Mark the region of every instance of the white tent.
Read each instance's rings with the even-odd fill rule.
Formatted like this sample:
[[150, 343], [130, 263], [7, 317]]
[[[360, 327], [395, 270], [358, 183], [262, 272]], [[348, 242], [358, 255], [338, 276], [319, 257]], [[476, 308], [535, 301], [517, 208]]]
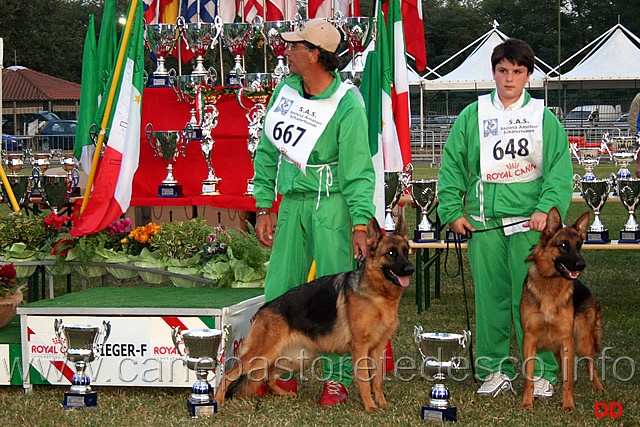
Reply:
[[[567, 88], [609, 88], [640, 87], [640, 39], [620, 24], [616, 25], [566, 60], [553, 70], [557, 76], [549, 80], [550, 86], [560, 85]], [[559, 70], [568, 63], [584, 53], [584, 55], [575, 67], [566, 73], [561, 72], [559, 78], [557, 75]]]
[[[461, 50], [446, 61], [428, 72], [425, 76], [424, 89], [428, 91], [455, 90], [490, 90], [494, 88], [495, 84], [492, 77], [491, 56], [494, 48], [510, 37], [496, 29], [498, 23], [494, 23], [494, 27], [489, 31]], [[529, 83], [528, 88], [540, 88], [544, 87], [547, 76], [536, 63]], [[471, 54], [454, 70], [442, 76], [437, 71], [455, 58], [461, 55], [473, 47]], [[548, 69], [552, 68], [536, 57], [536, 62], [543, 65]]]

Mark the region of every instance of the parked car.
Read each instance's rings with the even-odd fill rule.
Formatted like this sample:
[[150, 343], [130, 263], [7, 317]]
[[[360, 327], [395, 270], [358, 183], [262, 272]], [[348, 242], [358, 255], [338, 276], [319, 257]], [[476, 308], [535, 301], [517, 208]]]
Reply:
[[44, 127], [40, 133], [41, 139], [42, 149], [47, 150], [52, 149], [73, 150], [75, 139], [77, 123], [77, 120], [50, 120]]
[[606, 105], [584, 105], [573, 108], [562, 121], [562, 123], [565, 127], [583, 127], [596, 126], [603, 122], [609, 124], [615, 120], [620, 114], [620, 106]]
[[22, 149], [22, 143], [21, 139], [13, 135], [2, 133], [2, 151], [17, 151]]

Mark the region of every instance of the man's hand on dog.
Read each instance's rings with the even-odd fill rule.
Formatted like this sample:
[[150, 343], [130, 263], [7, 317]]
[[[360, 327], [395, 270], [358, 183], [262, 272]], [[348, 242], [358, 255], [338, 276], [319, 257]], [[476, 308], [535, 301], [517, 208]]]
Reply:
[[528, 227], [533, 230], [537, 231], [542, 232], [546, 226], [547, 214], [542, 212], [535, 212], [531, 217], [529, 221], [522, 224], [524, 227]]
[[361, 230], [355, 231], [352, 239], [354, 258], [358, 261], [364, 260], [367, 256], [367, 249], [366, 232]]

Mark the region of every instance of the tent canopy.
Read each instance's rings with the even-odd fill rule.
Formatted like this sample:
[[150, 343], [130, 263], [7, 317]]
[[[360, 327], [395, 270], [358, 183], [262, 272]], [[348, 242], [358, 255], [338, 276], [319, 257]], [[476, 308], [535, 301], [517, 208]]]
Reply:
[[[425, 76], [424, 89], [430, 91], [453, 90], [492, 90], [495, 86], [492, 75], [491, 62], [491, 55], [495, 47], [510, 38], [497, 29], [497, 22], [493, 28], [437, 67], [429, 71]], [[543, 65], [547, 70], [552, 68], [536, 57], [536, 64], [528, 85], [529, 88], [543, 88], [547, 77], [538, 64]], [[471, 54], [456, 68], [442, 77], [437, 71], [450, 61], [459, 56], [473, 47]]]
[[[560, 85], [567, 88], [589, 89], [598, 88], [627, 88], [640, 87], [640, 39], [620, 24], [616, 25], [559, 65], [552, 72], [556, 74], [549, 82], [551, 88]], [[558, 76], [558, 70], [584, 53], [584, 55], [575, 67], [569, 71]]]

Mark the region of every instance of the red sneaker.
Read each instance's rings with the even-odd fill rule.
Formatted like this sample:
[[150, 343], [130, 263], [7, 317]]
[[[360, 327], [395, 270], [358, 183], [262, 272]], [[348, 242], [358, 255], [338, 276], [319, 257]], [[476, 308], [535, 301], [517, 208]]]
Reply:
[[[294, 377], [289, 379], [282, 379], [278, 378], [276, 381], [276, 384], [285, 391], [290, 392], [297, 393], [298, 389], [298, 384], [297, 379], [298, 378]], [[265, 384], [263, 384], [257, 389], [256, 394], [258, 396], [265, 396], [273, 393], [271, 391]]]
[[329, 380], [324, 383], [324, 389], [319, 401], [320, 405], [329, 406], [338, 404], [343, 403], [347, 400], [348, 394], [348, 389], [344, 385], [340, 383], [335, 381]]

